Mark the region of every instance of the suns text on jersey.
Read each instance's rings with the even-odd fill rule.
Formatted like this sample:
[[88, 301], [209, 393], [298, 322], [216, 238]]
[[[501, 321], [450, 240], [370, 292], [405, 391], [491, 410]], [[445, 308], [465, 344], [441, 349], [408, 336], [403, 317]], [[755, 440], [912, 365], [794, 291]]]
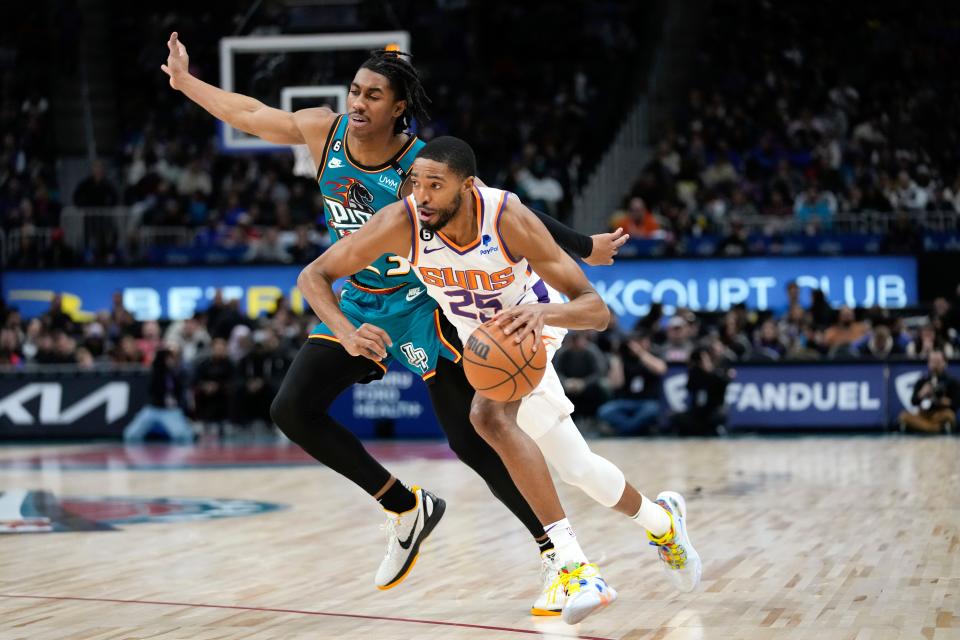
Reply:
[[495, 291], [502, 289], [510, 285], [516, 278], [511, 266], [492, 273], [481, 270], [457, 270], [450, 267], [439, 268], [433, 267], [420, 266], [417, 267], [421, 280], [428, 285], [438, 287], [456, 287], [460, 289]]

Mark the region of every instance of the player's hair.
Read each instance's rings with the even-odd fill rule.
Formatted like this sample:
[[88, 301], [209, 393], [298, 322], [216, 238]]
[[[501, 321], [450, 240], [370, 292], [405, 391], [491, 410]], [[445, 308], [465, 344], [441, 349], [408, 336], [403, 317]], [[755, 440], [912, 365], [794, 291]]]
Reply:
[[361, 66], [387, 78], [397, 100], [406, 100], [407, 106], [395, 123], [394, 128], [395, 133], [401, 133], [410, 127], [412, 117], [422, 124], [430, 118], [425, 107], [431, 102], [424, 89], [418, 72], [411, 62], [412, 56], [404, 52], [383, 49], [371, 51], [370, 56]]
[[461, 177], [469, 177], [476, 176], [476, 159], [473, 151], [469, 144], [458, 138], [451, 136], [441, 136], [430, 141], [419, 151], [417, 158], [430, 159], [445, 164]]

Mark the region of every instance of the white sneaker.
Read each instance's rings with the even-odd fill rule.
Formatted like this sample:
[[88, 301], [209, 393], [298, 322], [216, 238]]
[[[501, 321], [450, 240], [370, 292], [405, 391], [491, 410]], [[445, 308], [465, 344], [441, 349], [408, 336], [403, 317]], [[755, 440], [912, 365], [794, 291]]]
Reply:
[[387, 511], [387, 523], [381, 527], [386, 531], [387, 550], [376, 574], [375, 583], [378, 589], [385, 590], [392, 588], [404, 580], [412, 569], [418, 557], [421, 544], [428, 536], [444, 514], [445, 508], [445, 501], [415, 485], [411, 490], [416, 498], [416, 505], [409, 511], [399, 514]]
[[666, 574], [675, 587], [682, 592], [690, 592], [700, 583], [702, 569], [702, 563], [699, 555], [692, 545], [686, 529], [686, 512], [685, 501], [681, 494], [671, 491], [664, 491], [657, 495], [657, 501], [669, 514], [672, 522], [670, 531], [659, 539], [648, 532], [650, 544], [657, 547]]
[[597, 565], [591, 563], [587, 564], [576, 562], [563, 567], [557, 572], [555, 580], [563, 589], [565, 594], [565, 601], [562, 607], [562, 620], [568, 624], [575, 624], [581, 621], [594, 612], [607, 606], [616, 600], [617, 593], [600, 575]]
[[560, 616], [566, 599], [565, 591], [557, 580], [557, 575], [560, 568], [557, 564], [556, 553], [554, 549], [541, 554], [542, 564], [540, 578], [542, 587], [541, 592], [531, 609], [531, 614], [535, 616]]

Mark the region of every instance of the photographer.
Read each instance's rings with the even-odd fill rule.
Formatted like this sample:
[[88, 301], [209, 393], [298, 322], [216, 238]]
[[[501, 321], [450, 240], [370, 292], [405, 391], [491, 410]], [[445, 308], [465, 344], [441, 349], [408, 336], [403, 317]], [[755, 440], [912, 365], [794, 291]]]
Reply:
[[946, 373], [947, 361], [943, 350], [935, 349], [928, 355], [928, 373], [917, 380], [911, 400], [912, 404], [920, 409], [916, 415], [905, 410], [899, 415], [901, 430], [914, 430], [929, 433], [950, 432], [956, 426], [957, 420], [955, 408], [960, 402], [960, 382]]
[[619, 353], [612, 361], [613, 368], [619, 367], [622, 371], [623, 385], [615, 391], [615, 398], [603, 404], [599, 409], [598, 417], [609, 424], [620, 435], [635, 435], [644, 431], [656, 422], [661, 412], [661, 398], [662, 379], [667, 371], [667, 365], [662, 359], [652, 353], [649, 335], [642, 332], [635, 332], [625, 343], [620, 346]]
[[160, 349], [156, 352], [151, 371], [148, 402], [136, 415], [124, 431], [124, 440], [128, 442], [143, 442], [154, 427], [158, 426], [162, 428], [171, 441], [187, 445], [193, 441], [195, 436], [194, 431], [184, 412], [186, 405], [186, 386], [183, 372], [180, 367], [179, 355], [175, 348], [167, 346]]
[[731, 369], [727, 370], [718, 365], [710, 347], [699, 346], [691, 353], [688, 365], [688, 377], [687, 386], [688, 398], [687, 411], [675, 415], [673, 421], [679, 436], [719, 435], [725, 432], [726, 415], [725, 394], [729, 381], [735, 377], [735, 370]]

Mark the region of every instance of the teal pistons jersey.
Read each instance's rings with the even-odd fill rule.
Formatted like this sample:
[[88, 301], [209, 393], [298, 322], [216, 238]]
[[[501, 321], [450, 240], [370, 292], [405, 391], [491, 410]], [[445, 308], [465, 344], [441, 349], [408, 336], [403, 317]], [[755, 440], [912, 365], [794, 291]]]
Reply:
[[[401, 186], [419, 150], [425, 145], [414, 135], [389, 161], [377, 166], [365, 166], [351, 158], [347, 146], [347, 117], [339, 114], [325, 142], [323, 156], [318, 166], [317, 181], [323, 197], [326, 223], [333, 243], [360, 228], [376, 211], [401, 199], [400, 192]], [[405, 258], [389, 254], [385, 254], [352, 278], [354, 282], [377, 293], [401, 288], [407, 284], [418, 282]]]

